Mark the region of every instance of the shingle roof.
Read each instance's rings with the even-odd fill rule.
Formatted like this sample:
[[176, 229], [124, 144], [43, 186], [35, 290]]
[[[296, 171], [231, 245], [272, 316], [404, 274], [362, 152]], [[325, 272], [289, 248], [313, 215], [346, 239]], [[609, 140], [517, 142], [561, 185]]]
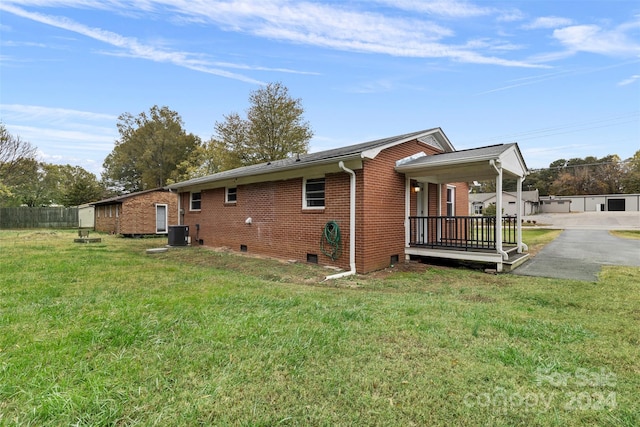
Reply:
[[170, 185], [167, 188], [175, 189], [229, 179], [251, 176], [307, 167], [312, 164], [325, 163], [349, 158], [358, 157], [364, 152], [368, 150], [374, 150], [392, 144], [417, 138], [434, 132], [441, 129], [437, 128], [424, 130], [338, 148], [313, 153], [303, 154], [290, 158], [242, 167]]
[[127, 194], [116, 196], [98, 201], [94, 202], [88, 203], [88, 205], [93, 205], [93, 206], [110, 204], [119, 203], [126, 199], [147, 193], [158, 191], [169, 191], [164, 188], [156, 188]]

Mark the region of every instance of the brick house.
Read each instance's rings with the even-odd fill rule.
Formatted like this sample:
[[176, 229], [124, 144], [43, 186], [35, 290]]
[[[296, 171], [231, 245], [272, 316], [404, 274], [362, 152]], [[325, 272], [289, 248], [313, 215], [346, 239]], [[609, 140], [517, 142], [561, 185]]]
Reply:
[[[457, 151], [440, 128], [427, 130], [315, 153], [297, 155], [286, 159], [239, 168], [174, 184], [167, 187], [179, 193], [180, 224], [189, 225], [192, 240], [208, 246], [223, 247], [281, 258], [312, 262], [348, 270], [341, 274], [366, 273], [387, 267], [413, 255], [438, 256], [433, 254], [438, 249], [441, 257], [443, 247], [436, 247], [444, 241], [448, 253], [461, 252], [469, 254], [468, 248], [459, 248], [472, 232], [442, 221], [468, 217], [468, 181], [493, 176], [502, 181], [501, 163], [515, 163], [515, 172], [507, 171], [515, 176], [525, 177], [526, 169], [516, 145], [487, 147], [476, 150]], [[504, 253], [499, 243], [492, 260], [500, 264]], [[339, 229], [340, 238], [337, 243], [335, 237]], [[520, 242], [517, 246], [520, 252], [524, 246]]]
[[158, 188], [114, 197], [91, 203], [94, 207], [95, 231], [131, 236], [157, 234], [167, 234], [169, 224], [178, 224], [178, 198], [177, 194], [166, 189]]

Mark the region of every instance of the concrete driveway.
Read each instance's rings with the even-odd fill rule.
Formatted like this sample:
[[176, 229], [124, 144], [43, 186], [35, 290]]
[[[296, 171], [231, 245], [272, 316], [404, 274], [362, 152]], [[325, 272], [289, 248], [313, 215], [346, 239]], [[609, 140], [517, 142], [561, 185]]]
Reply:
[[542, 214], [524, 218], [535, 220], [546, 228], [564, 229], [559, 237], [545, 247], [534, 257], [515, 270], [512, 274], [588, 281], [596, 282], [602, 265], [640, 266], [640, 240], [618, 238], [610, 234], [608, 230], [640, 230], [640, 212], [588, 212], [586, 213], [556, 214]]

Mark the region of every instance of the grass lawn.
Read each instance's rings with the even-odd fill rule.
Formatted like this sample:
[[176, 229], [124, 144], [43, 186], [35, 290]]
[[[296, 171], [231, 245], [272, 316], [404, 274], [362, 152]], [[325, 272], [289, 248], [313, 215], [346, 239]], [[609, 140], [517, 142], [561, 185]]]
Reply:
[[[197, 248], [182, 248], [147, 256], [145, 249], [164, 245], [167, 239], [125, 239], [102, 234], [102, 243], [74, 244], [75, 231], [0, 231], [0, 425], [243, 425], [247, 426], [436, 425], [605, 425], [640, 426], [640, 268], [606, 267], [597, 283], [505, 275], [412, 263], [369, 275], [321, 283], [326, 269]], [[533, 247], [554, 237], [545, 230], [525, 231], [525, 240]]]

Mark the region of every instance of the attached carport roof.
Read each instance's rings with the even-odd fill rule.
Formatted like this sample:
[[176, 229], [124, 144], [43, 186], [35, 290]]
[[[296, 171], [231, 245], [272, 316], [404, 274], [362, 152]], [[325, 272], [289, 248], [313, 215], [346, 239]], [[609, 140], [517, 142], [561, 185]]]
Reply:
[[505, 176], [518, 177], [524, 177], [529, 173], [517, 143], [510, 143], [452, 152], [419, 157], [403, 162], [399, 162], [396, 167], [397, 171], [417, 180], [439, 183], [494, 179], [498, 174], [496, 167], [501, 167]]

